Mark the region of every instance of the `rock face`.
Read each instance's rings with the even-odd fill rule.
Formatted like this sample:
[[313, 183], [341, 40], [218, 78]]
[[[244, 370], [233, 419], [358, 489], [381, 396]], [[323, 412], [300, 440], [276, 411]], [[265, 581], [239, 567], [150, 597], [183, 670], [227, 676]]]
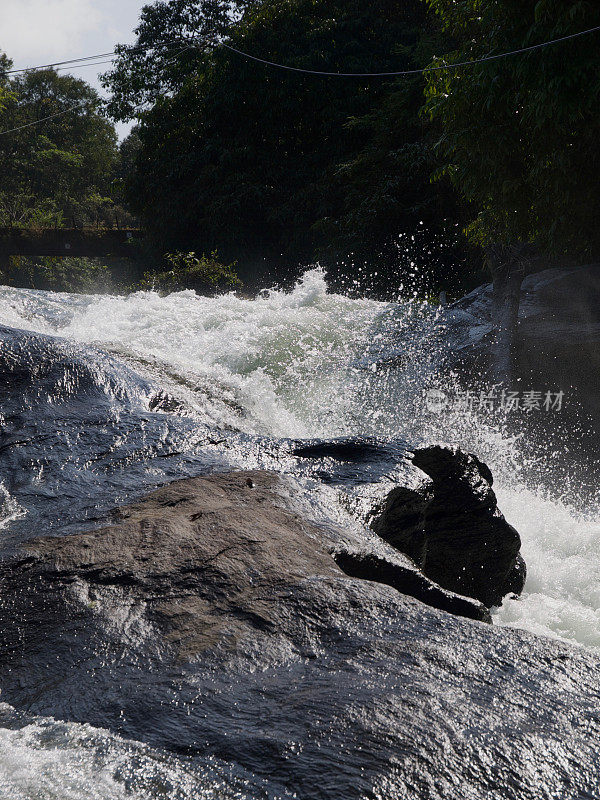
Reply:
[[[517, 371], [523, 375], [529, 371], [557, 381], [558, 388], [566, 389], [572, 386], [590, 385], [590, 365], [600, 366], [598, 351], [600, 339], [600, 263], [576, 268], [551, 268], [526, 276], [522, 283], [517, 338]], [[482, 366], [488, 361], [486, 354], [494, 325], [492, 284], [487, 284], [478, 288], [449, 307], [446, 323], [450, 332], [455, 351], [466, 360], [477, 359], [480, 354]], [[594, 383], [594, 402], [598, 405], [597, 385]]]
[[411, 800], [527, 800], [594, 797], [600, 765], [597, 743], [600, 732], [600, 660], [582, 650], [447, 614], [416, 601], [393, 588], [410, 564], [384, 542], [307, 523], [286, 506], [285, 496], [294, 486], [268, 472], [243, 472], [182, 481], [163, 488], [133, 506], [121, 508], [111, 526], [88, 533], [30, 541], [23, 557], [5, 561], [0, 567], [0, 680], [3, 701], [32, 713], [88, 723], [185, 755], [187, 771], [208, 757], [265, 779], [264, 799], [295, 797], [325, 800], [401, 797]]
[[14, 563], [7, 574], [43, 588], [46, 597], [57, 589], [60, 603], [66, 588], [83, 592], [93, 606], [95, 590], [101, 592], [103, 587], [127, 587], [132, 597], [147, 604], [161, 626], [166, 618], [170, 627], [175, 619], [191, 624], [190, 635], [195, 642], [215, 641], [220, 637], [217, 620], [228, 615], [270, 626], [270, 602], [267, 598], [293, 586], [310, 575], [326, 578], [344, 572], [361, 573], [359, 577], [384, 583], [437, 608], [487, 622], [490, 616], [481, 604], [441, 589], [393, 549], [346, 535], [343, 540], [334, 530], [313, 526], [285, 508], [283, 499], [276, 494], [277, 476], [266, 472], [241, 472], [175, 482], [150, 496], [142, 504], [116, 511], [120, 524], [95, 532], [29, 541], [24, 548], [34, 556]]
[[[585, 503], [595, 496], [600, 482], [600, 453], [597, 434], [600, 425], [600, 263], [574, 268], [551, 268], [526, 276], [523, 282], [514, 349], [513, 390], [523, 393], [533, 391], [544, 397], [551, 393], [550, 402], [559, 406], [527, 412], [523, 409], [500, 416], [500, 422], [509, 434], [520, 436], [523, 457], [530, 463], [529, 476], [537, 487], [543, 486], [553, 495], [558, 484], [560, 496], [575, 504]], [[492, 284], [480, 287], [447, 308], [443, 315], [444, 358], [449, 386], [453, 386], [458, 373], [464, 388], [477, 395], [481, 389], [488, 393], [496, 383], [492, 369], [493, 343], [496, 335]]]
[[[552, 268], [526, 276], [522, 285], [515, 348], [515, 378], [520, 378], [520, 389], [564, 394], [563, 411], [577, 417], [582, 431], [577, 431], [574, 439], [579, 438], [591, 420], [594, 433], [587, 444], [597, 458], [597, 431], [600, 424], [600, 386], [598, 379], [600, 368], [600, 263], [576, 268]], [[480, 287], [449, 307], [444, 323], [451, 343], [450, 366], [478, 379], [489, 373], [495, 331], [494, 324], [492, 284]], [[578, 423], [570, 421], [572, 428]], [[492, 382], [486, 379], [489, 389]]]
[[377, 510], [371, 525], [378, 535], [411, 558], [426, 575], [441, 586], [459, 594], [475, 598], [489, 607], [500, 604], [507, 593], [519, 594], [524, 586], [526, 574], [525, 564], [519, 552], [521, 543], [518, 532], [508, 524], [498, 509], [492, 486], [493, 479], [489, 468], [475, 457], [450, 448], [437, 446], [416, 450], [412, 462], [432, 479], [417, 489], [399, 487], [392, 491], [381, 508]]

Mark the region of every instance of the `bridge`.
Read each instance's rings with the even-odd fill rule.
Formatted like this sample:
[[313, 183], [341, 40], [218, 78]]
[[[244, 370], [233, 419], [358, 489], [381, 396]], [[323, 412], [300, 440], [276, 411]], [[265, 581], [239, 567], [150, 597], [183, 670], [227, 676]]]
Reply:
[[39, 257], [43, 256], [58, 257], [134, 257], [136, 250], [136, 242], [143, 234], [140, 229], [108, 230], [78, 229], [61, 228], [42, 230], [31, 230], [15, 228], [0, 228], [0, 269], [7, 267], [10, 256], [18, 256]]

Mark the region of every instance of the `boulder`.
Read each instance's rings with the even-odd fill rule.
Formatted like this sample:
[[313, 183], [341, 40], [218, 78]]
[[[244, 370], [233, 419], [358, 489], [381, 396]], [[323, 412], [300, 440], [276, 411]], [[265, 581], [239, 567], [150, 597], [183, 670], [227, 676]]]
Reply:
[[230, 765], [235, 774], [249, 774], [265, 782], [264, 800], [293, 796], [318, 800], [361, 800], [368, 797], [521, 800], [594, 797], [600, 765], [597, 744], [599, 734], [600, 660], [594, 654], [517, 631], [496, 628], [430, 607], [396, 590], [407, 560], [373, 534], [332, 530], [300, 517], [286, 499], [295, 484], [266, 472], [240, 472], [176, 482], [117, 512], [108, 528], [56, 538], [44, 537], [28, 542], [21, 557], [5, 560], [0, 567], [0, 682], [4, 701], [21, 710], [110, 729], [124, 737], [167, 749], [180, 758], [186, 773], [202, 776], [207, 761]]
[[[537, 391], [544, 397], [550, 391], [552, 403], [561, 397], [558, 407], [539, 411], [510, 413], [504, 421], [512, 434], [523, 434], [525, 457], [532, 463], [547, 460], [547, 454], [556, 451], [562, 458], [552, 458], [552, 474], [549, 480], [546, 464], [535, 475], [535, 485], [544, 485], [552, 492], [559, 476], [561, 497], [566, 490], [569, 498], [576, 502], [583, 496], [595, 495], [600, 478], [597, 434], [600, 422], [600, 263], [576, 267], [553, 267], [526, 276], [522, 284], [514, 351], [513, 384], [510, 388], [520, 392]], [[481, 389], [491, 390], [495, 381], [492, 372], [493, 345], [496, 334], [492, 285], [487, 283], [446, 308], [441, 319], [445, 342], [445, 367], [449, 377], [448, 386], [454, 385], [455, 374], [461, 375], [464, 387], [476, 393]]]
[[495, 495], [492, 488], [493, 478], [489, 468], [475, 456], [449, 447], [436, 446], [415, 450], [412, 463], [432, 479], [418, 488], [397, 487], [388, 496], [383, 504], [375, 510], [371, 525], [378, 535], [411, 558], [427, 577], [446, 589], [478, 600], [489, 607], [501, 604], [503, 597], [509, 593], [518, 594], [523, 590], [526, 574], [525, 562], [520, 555], [521, 540], [518, 533], [505, 519], [498, 509]]

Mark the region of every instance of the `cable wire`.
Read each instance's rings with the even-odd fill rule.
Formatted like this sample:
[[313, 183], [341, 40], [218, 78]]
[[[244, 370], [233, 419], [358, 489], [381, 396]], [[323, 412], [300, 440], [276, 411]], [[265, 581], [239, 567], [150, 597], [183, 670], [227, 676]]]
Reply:
[[[107, 60], [95, 61], [83, 64], [77, 65], [76, 69], [84, 68], [92, 66], [97, 66], [109, 64], [114, 64], [114, 59], [109, 59]], [[54, 68], [56, 72], [71, 72], [75, 68], [66, 66], [67, 67], [62, 67]]]
[[[236, 48], [223, 42], [218, 43], [215, 47], [221, 46], [247, 59], [269, 66], [288, 71], [319, 76], [352, 78], [395, 77], [425, 74], [431, 72], [471, 66], [533, 51], [600, 31], [600, 25], [596, 27], [541, 43], [498, 54], [486, 56], [479, 59], [417, 69], [387, 72], [363, 73], [346, 73], [311, 70], [289, 66], [257, 57]], [[120, 54], [113, 51], [112, 53], [99, 54], [41, 66], [7, 71], [5, 75], [59, 67], [66, 69], [73, 69], [62, 65], [77, 64], [84, 66], [95, 66], [114, 61]], [[0, 136], [28, 128], [67, 113], [93, 101], [87, 100], [44, 118], [4, 131], [0, 131]], [[186, 42], [199, 43], [198, 37], [182, 38], [162, 44], [172, 44]], [[171, 63], [182, 53], [192, 48], [191, 44], [177, 53], [167, 64]], [[106, 61], [86, 63], [110, 55], [114, 57]], [[150, 49], [149, 47], [131, 48], [128, 53]]]
[[541, 43], [498, 54], [486, 56], [479, 59], [429, 67], [419, 69], [385, 72], [357, 73], [347, 73], [312, 70], [294, 67], [263, 59], [249, 54], [223, 42], [219, 43], [221, 46], [239, 55], [262, 64], [288, 71], [319, 76], [351, 78], [395, 77], [425, 74], [431, 72], [471, 66], [512, 56], [532, 51], [573, 39], [589, 34], [600, 31], [600, 25], [590, 29]]
[[[295, 67], [267, 60], [250, 54], [223, 42], [217, 43], [215, 47], [221, 46], [245, 58], [270, 66], [285, 70], [321, 76], [366, 78], [371, 77], [391, 77], [422, 74], [429, 72], [475, 65], [532, 51], [573, 39], [599, 31], [600, 25], [596, 27], [537, 44], [509, 51], [472, 60], [411, 70], [380, 72], [349, 73], [312, 70]], [[108, 58], [108, 61], [98, 63], [109, 63], [122, 55], [114, 51], [36, 66], [7, 70], [1, 74], [6, 75], [11, 75], [61, 67], [65, 65], [79, 65], [86, 66], [85, 62]], [[157, 44], [129, 48], [126, 53], [132, 53], [150, 49], [159, 46], [173, 46], [183, 43], [193, 43], [184, 48], [181, 52], [191, 48], [193, 44], [202, 41], [197, 37], [182, 37]]]
[[[56, 62], [48, 64], [7, 70], [2, 72], [3, 75], [12, 75], [49, 69], [59, 67], [66, 65], [74, 65], [81, 64], [85, 66], [83, 62], [106, 58], [110, 57], [110, 61], [118, 58], [121, 54], [114, 51], [79, 58]], [[127, 53], [137, 52], [163, 46], [174, 47], [184, 42], [193, 42], [198, 41], [196, 37], [183, 37], [156, 44], [128, 48]]]
[[0, 136], [19, 131], [36, 125], [54, 118], [58, 117], [90, 103], [95, 102], [95, 100], [89, 99], [77, 103], [61, 111], [48, 116], [22, 125], [9, 130], [0, 131]]

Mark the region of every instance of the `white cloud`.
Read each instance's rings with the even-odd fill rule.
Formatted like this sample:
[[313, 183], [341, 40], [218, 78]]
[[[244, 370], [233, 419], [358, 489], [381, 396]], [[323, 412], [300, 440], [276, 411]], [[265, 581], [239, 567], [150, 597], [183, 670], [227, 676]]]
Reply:
[[39, 63], [49, 59], [62, 59], [80, 55], [80, 49], [90, 34], [103, 25], [104, 16], [98, 8], [98, 3], [93, 0], [0, 0], [0, 48], [19, 66]]
[[[0, 52], [5, 52], [13, 61], [17, 68], [43, 64], [112, 51], [117, 43], [131, 42], [135, 39], [133, 31], [138, 22], [141, 7], [151, 0], [0, 0]], [[71, 73], [89, 82], [104, 94], [97, 75], [108, 70], [109, 64], [74, 68]], [[120, 135], [125, 137], [131, 126], [121, 124], [116, 127]]]

